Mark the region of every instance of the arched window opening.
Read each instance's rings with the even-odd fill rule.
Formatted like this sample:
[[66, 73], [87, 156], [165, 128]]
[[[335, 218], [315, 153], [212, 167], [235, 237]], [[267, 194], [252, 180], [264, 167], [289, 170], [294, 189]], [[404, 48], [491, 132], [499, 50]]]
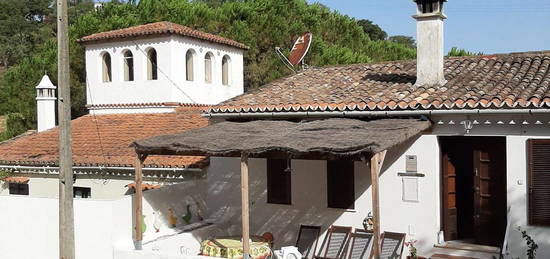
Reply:
[[188, 50], [186, 54], [186, 80], [189, 81], [194, 81], [194, 51], [192, 50]]
[[229, 56], [225, 55], [222, 60], [222, 84], [225, 85], [229, 85], [230, 83], [230, 60]]
[[147, 77], [148, 80], [157, 80], [158, 78], [158, 74], [157, 57], [157, 53], [155, 49], [152, 48], [147, 51], [147, 63], [148, 61], [147, 72], [148, 72]]
[[111, 58], [111, 57], [109, 53], [104, 53], [102, 56], [102, 78], [103, 82], [111, 82], [112, 80]]
[[211, 84], [213, 81], [213, 57], [212, 53], [208, 52], [205, 57], [205, 81], [207, 84]]
[[124, 80], [127, 81], [134, 81], [134, 64], [133, 55], [131, 51], [130, 50], [126, 50], [123, 55], [124, 57]]

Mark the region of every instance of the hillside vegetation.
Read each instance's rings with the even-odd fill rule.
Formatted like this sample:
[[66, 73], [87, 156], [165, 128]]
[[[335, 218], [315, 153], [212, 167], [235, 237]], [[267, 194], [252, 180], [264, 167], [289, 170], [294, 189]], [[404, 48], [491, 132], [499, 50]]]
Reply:
[[[74, 118], [85, 113], [85, 85], [84, 48], [75, 41], [80, 37], [99, 32], [159, 21], [169, 21], [230, 38], [250, 46], [245, 55], [245, 87], [250, 90], [288, 74], [288, 70], [281, 64], [274, 51], [277, 46], [288, 50], [296, 38], [303, 33], [309, 31], [315, 35], [306, 63], [312, 66], [322, 66], [332, 64], [362, 63], [415, 58], [415, 50], [405, 45], [385, 40], [385, 34], [377, 30], [375, 40], [371, 40], [365, 27], [373, 24], [360, 24], [354, 19], [330, 10], [321, 4], [309, 4], [304, 0], [258, 0], [236, 1], [211, 0], [197, 1], [173, 0], [131, 0], [125, 3], [111, 2], [96, 10], [91, 7], [92, 0], [73, 1], [70, 30], [72, 110]], [[46, 71], [56, 84], [57, 71], [56, 56], [55, 19], [52, 19], [54, 5], [50, 5], [39, 22], [48, 25], [40, 27], [42, 37], [40, 43], [27, 52], [26, 56], [15, 61], [5, 73], [0, 96], [0, 114], [18, 113], [22, 115], [26, 129], [34, 127], [36, 122], [35, 107], [35, 86]], [[20, 0], [4, 0], [8, 2]]]

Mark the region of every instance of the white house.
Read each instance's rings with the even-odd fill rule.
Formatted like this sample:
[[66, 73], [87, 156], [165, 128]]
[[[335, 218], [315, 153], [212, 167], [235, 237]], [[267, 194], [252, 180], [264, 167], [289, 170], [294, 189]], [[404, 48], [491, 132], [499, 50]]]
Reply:
[[[73, 156], [75, 176], [75, 197], [101, 199], [118, 199], [133, 191], [133, 153], [128, 144], [140, 138], [171, 132], [175, 133], [204, 126], [209, 122], [199, 114], [207, 107], [243, 93], [243, 53], [248, 47], [235, 41], [168, 22], [159, 22], [90, 35], [77, 40], [85, 46], [87, 82], [86, 86], [87, 106], [91, 114], [72, 120], [73, 142]], [[58, 196], [58, 130], [56, 126], [56, 88], [46, 74], [37, 87], [37, 104], [38, 132], [30, 132], [0, 144], [0, 170], [11, 172], [11, 176], [1, 181], [0, 195], [23, 195], [52, 198]], [[203, 169], [208, 165], [208, 158], [189, 157], [185, 158], [159, 158], [151, 160], [146, 169], [147, 189], [156, 189], [163, 185], [206, 177]]]
[[[517, 227], [524, 229], [538, 242], [538, 258], [550, 257], [549, 173], [550, 131], [550, 52], [546, 51], [452, 58], [443, 58], [443, 0], [417, 0], [418, 8], [414, 17], [418, 22], [418, 60], [311, 68], [209, 108], [202, 120], [201, 131], [206, 132], [219, 123], [239, 121], [244, 125], [269, 120], [287, 121], [296, 123], [336, 118], [365, 122], [380, 122], [389, 129], [388, 118], [429, 121], [432, 127], [388, 149], [379, 176], [378, 195], [380, 230], [405, 233], [408, 239], [417, 239], [418, 255], [446, 258], [450, 255], [474, 258], [493, 258], [502, 252], [506, 258], [524, 257], [526, 246]], [[318, 225], [325, 232], [330, 225], [350, 226], [362, 230], [364, 219], [374, 212], [372, 171], [365, 162], [354, 159], [322, 159], [283, 157], [279, 155], [248, 159], [249, 183], [250, 232], [254, 235], [272, 232], [275, 248], [295, 244], [300, 225]], [[145, 226], [142, 251], [133, 251], [134, 227], [130, 222], [136, 218], [129, 196], [108, 205], [106, 220], [111, 239], [107, 240], [105, 258], [166, 258], [195, 257], [199, 241], [214, 235], [239, 235], [241, 231], [241, 158], [214, 156], [209, 159], [207, 174], [196, 180], [145, 192], [143, 213]], [[201, 100], [201, 94], [159, 91], [165, 98], [144, 96], [140, 104], [129, 105], [123, 94], [130, 94], [124, 81], [132, 77], [124, 70], [133, 67], [145, 78], [161, 78], [166, 72], [168, 84], [185, 82], [187, 74], [169, 71], [190, 71], [142, 63], [155, 58], [141, 59], [142, 67], [128, 65], [123, 59], [125, 47], [107, 48], [97, 47], [119, 38], [111, 36], [91, 45], [87, 58], [89, 80], [95, 80], [96, 92], [108, 91], [110, 84], [118, 94], [96, 98], [92, 90], [90, 108], [99, 119], [124, 107], [133, 112], [148, 111], [140, 121], [128, 121], [123, 125], [132, 125], [131, 132], [143, 130], [160, 118], [151, 113], [169, 110], [174, 96]], [[162, 134], [189, 134], [183, 129], [167, 129], [166, 125], [131, 139], [140, 139]], [[190, 156], [163, 156], [149, 155], [143, 164], [150, 170], [164, 159], [194, 159]], [[221, 145], [241, 136], [239, 132], [231, 132], [206, 141]], [[181, 217], [192, 203], [202, 204], [193, 208], [191, 224], [182, 223]], [[260, 136], [248, 135], [252, 141], [260, 140], [284, 150], [288, 143], [274, 143]], [[82, 240], [99, 231], [83, 227], [77, 240]], [[138, 63], [136, 55], [152, 53], [128, 47]], [[84, 258], [90, 254], [84, 245], [76, 250]], [[168, 228], [175, 214], [179, 220], [174, 229]], [[162, 57], [159, 53], [174, 49], [168, 46], [166, 51], [155, 48], [160, 65]], [[28, 159], [45, 156], [47, 152], [27, 155]], [[117, 116], [101, 126], [117, 125]], [[169, 125], [196, 125], [194, 120]], [[261, 128], [276, 133], [291, 129]], [[124, 159], [134, 159], [135, 154], [128, 150]], [[94, 122], [82, 127], [93, 133]], [[86, 154], [86, 140], [77, 145], [83, 147], [81, 154]], [[107, 160], [119, 161], [114, 154], [117, 145]], [[157, 148], [167, 151], [176, 145], [165, 147], [160, 143]], [[77, 217], [77, 225], [87, 226], [82, 218]], [[306, 135], [294, 143], [308, 143]], [[11, 244], [12, 240], [2, 240], [1, 245]], [[221, 62], [214, 50], [214, 62]], [[142, 143], [156, 143], [156, 137]], [[124, 134], [114, 134], [111, 141]], [[173, 32], [170, 37], [181, 37]], [[193, 72], [202, 67], [193, 66]], [[144, 36], [135, 32], [133, 37]]]
[[[443, 28], [446, 17], [443, 13], [443, 0], [423, 1], [417, 0], [418, 52], [417, 61], [402, 61], [312, 68], [272, 83], [211, 108], [207, 113], [211, 125], [198, 131], [165, 136], [137, 142], [136, 151], [141, 154], [156, 154], [152, 147], [167, 154], [227, 154], [228, 157], [211, 157], [205, 187], [209, 191], [202, 194], [212, 214], [225, 207], [231, 208], [230, 219], [223, 228], [236, 235], [241, 232], [240, 174], [243, 159], [230, 157], [241, 152], [249, 152], [258, 156], [249, 160], [250, 234], [274, 233], [276, 248], [295, 244], [300, 225], [319, 225], [325, 230], [331, 225], [351, 226], [361, 230], [363, 220], [373, 212], [370, 169], [362, 161], [293, 158], [292, 143], [273, 142], [279, 132], [293, 129], [261, 128], [273, 132], [274, 138], [231, 131], [219, 137], [215, 149], [202, 149], [197, 143], [209, 144], [208, 140], [200, 137], [215, 133], [216, 123], [239, 121], [244, 125], [262, 120], [286, 120], [295, 122], [334, 118], [369, 121], [391, 118], [410, 118], [431, 121], [431, 129], [396, 146], [389, 148], [379, 178], [380, 231], [407, 233], [407, 239], [417, 239], [418, 255], [446, 258], [450, 255], [477, 258], [493, 258], [501, 253], [507, 258], [524, 257], [527, 247], [517, 227], [527, 231], [539, 245], [538, 258], [550, 258], [550, 188], [550, 163], [550, 51], [531, 52], [450, 58], [443, 58]], [[224, 146], [233, 139], [243, 140], [242, 145]], [[309, 137], [301, 135], [294, 143], [307, 143]], [[241, 149], [253, 142], [256, 149]], [[280, 159], [280, 153], [288, 152], [287, 159]]]

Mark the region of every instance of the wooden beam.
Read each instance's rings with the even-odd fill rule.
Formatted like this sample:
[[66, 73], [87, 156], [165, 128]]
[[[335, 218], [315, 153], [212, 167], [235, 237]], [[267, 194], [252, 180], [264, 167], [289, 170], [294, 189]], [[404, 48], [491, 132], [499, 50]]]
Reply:
[[373, 248], [373, 254], [374, 258], [380, 258], [380, 238], [381, 234], [380, 225], [380, 211], [379, 188], [379, 176], [384, 159], [385, 159], [386, 151], [382, 151], [373, 155], [370, 161], [371, 182], [372, 196], [372, 202], [373, 220], [374, 224], [373, 229], [374, 235], [373, 239], [374, 243]]
[[134, 207], [135, 211], [134, 215], [135, 222], [135, 246], [136, 250], [141, 250], [142, 248], [143, 233], [142, 224], [143, 224], [142, 219], [143, 221], [142, 214], [143, 216], [142, 201], [143, 197], [142, 190], [142, 173], [143, 163], [146, 159], [147, 155], [136, 154], [135, 165], [134, 164], [135, 172], [135, 184]]
[[248, 156], [245, 154], [241, 154], [241, 190], [242, 212], [242, 231], [243, 253], [244, 259], [250, 259], [250, 242], [249, 219], [249, 183], [248, 178], [249, 174], [248, 161]]

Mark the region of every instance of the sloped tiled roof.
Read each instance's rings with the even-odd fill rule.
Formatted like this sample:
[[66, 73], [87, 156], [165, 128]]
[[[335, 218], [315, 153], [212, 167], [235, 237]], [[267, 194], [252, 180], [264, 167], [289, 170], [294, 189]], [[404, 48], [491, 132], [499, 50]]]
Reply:
[[[175, 133], [206, 126], [209, 121], [200, 115], [204, 107], [180, 107], [174, 113], [140, 114], [85, 115], [72, 121], [73, 159], [75, 166], [114, 166], [133, 167], [135, 156], [134, 149], [129, 146], [133, 141], [159, 135]], [[47, 165], [54, 166], [58, 165], [58, 129], [54, 128], [43, 132], [30, 134], [4, 142], [0, 144], [0, 164], [9, 165], [21, 165], [40, 166]], [[187, 156], [150, 156], [145, 161], [145, 167], [204, 167], [209, 162], [205, 157]]]
[[448, 81], [444, 86], [418, 87], [414, 86], [416, 79], [416, 61], [389, 62], [377, 64], [357, 64], [308, 69], [300, 73], [278, 80], [258, 89], [232, 99], [210, 109], [210, 113], [255, 112], [329, 111], [353, 111], [439, 109], [462, 109], [483, 108], [502, 109], [527, 108], [550, 108], [550, 51], [534, 52], [451, 58], [445, 60], [445, 76]]
[[246, 45], [233, 40], [216, 35], [192, 29], [191, 28], [170, 22], [162, 21], [163, 22], [158, 22], [135, 26], [127, 28], [103, 32], [90, 35], [81, 38], [76, 41], [83, 43], [108, 40], [139, 37], [154, 35], [164, 35], [169, 34], [184, 36], [212, 42], [244, 49], [249, 49]]

